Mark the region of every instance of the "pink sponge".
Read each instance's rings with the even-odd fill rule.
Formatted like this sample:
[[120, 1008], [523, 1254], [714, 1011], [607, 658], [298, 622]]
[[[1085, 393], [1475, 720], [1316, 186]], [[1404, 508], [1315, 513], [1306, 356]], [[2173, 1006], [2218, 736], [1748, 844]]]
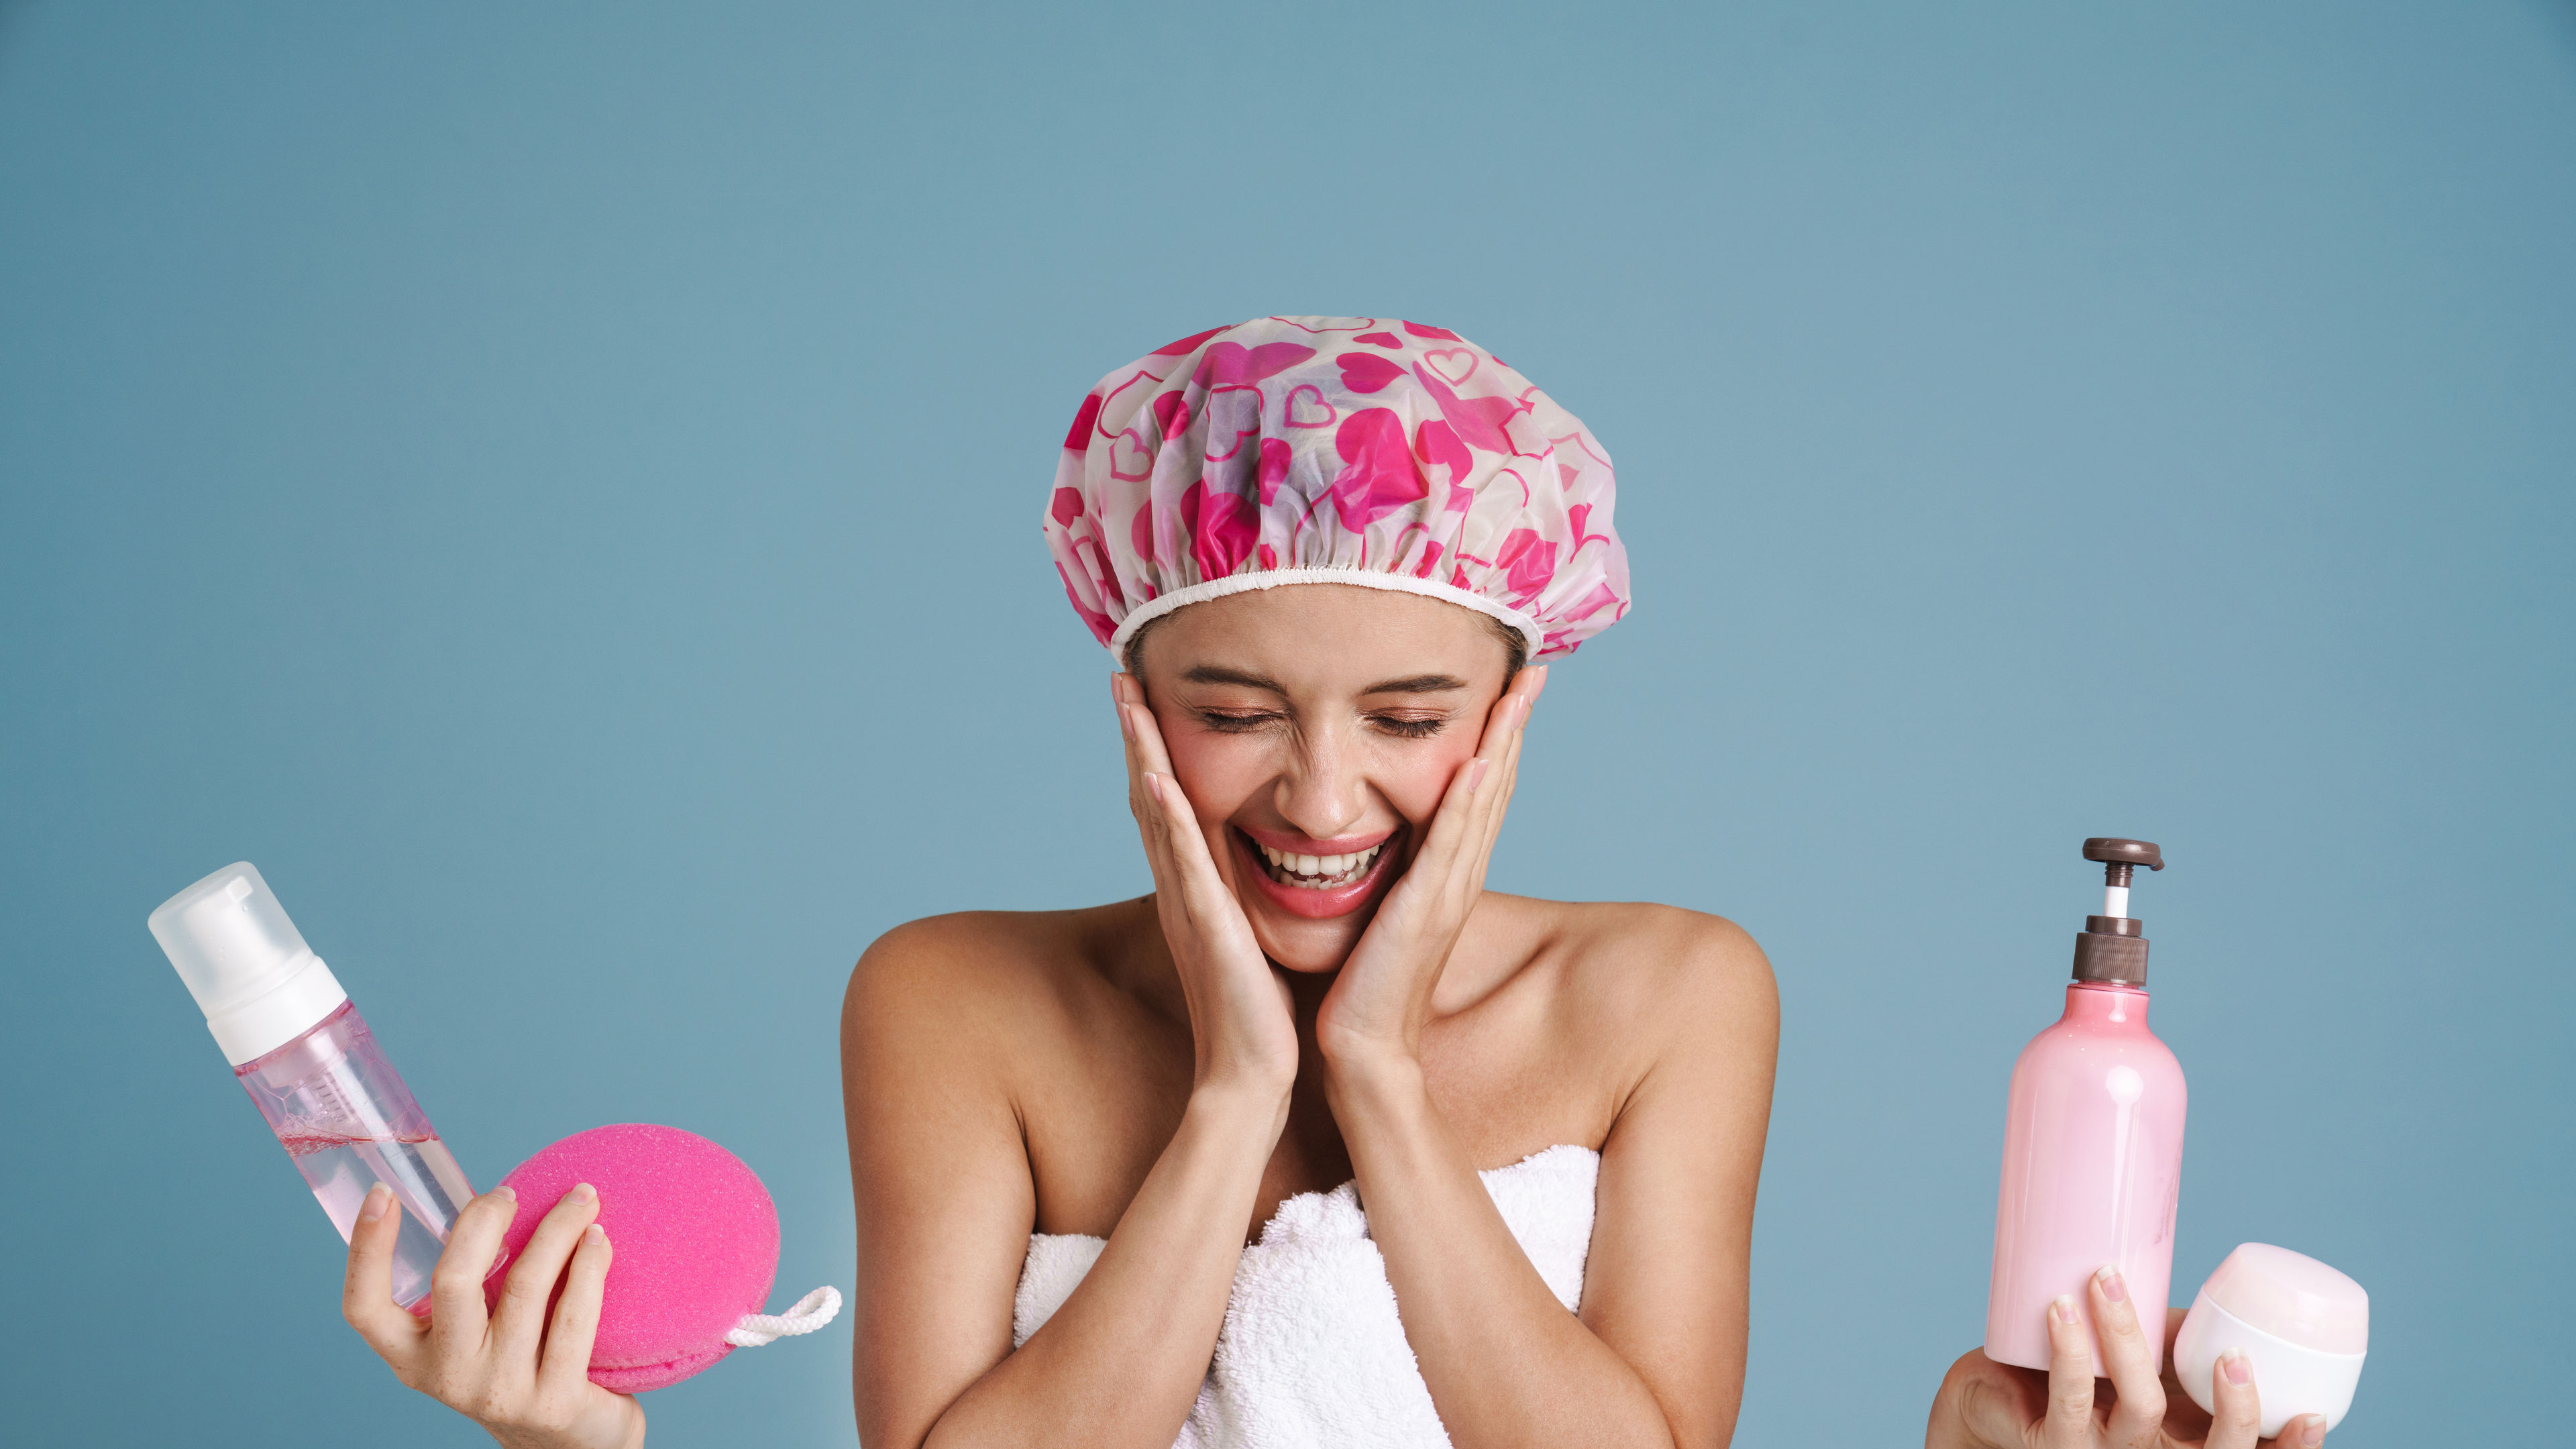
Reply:
[[[690, 1377], [730, 1353], [736, 1344], [727, 1337], [749, 1315], [761, 1315], [773, 1283], [781, 1242], [775, 1207], [760, 1179], [718, 1144], [672, 1127], [623, 1123], [583, 1131], [540, 1150], [502, 1179], [517, 1195], [519, 1209], [505, 1237], [502, 1262], [514, 1260], [547, 1210], [579, 1182], [590, 1182], [600, 1194], [599, 1222], [614, 1248], [589, 1375], [595, 1383], [624, 1394], [659, 1388]], [[486, 1283], [487, 1297], [496, 1303], [505, 1277], [498, 1269]]]

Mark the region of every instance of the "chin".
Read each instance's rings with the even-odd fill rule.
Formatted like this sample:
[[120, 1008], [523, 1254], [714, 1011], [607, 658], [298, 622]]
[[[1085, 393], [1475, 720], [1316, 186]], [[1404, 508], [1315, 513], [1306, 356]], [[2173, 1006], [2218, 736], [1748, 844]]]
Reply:
[[1267, 956], [1281, 969], [1300, 974], [1329, 974], [1339, 969], [1357, 943], [1360, 933], [1359, 928], [1326, 932], [1311, 930], [1275, 931], [1256, 925], [1255, 933]]

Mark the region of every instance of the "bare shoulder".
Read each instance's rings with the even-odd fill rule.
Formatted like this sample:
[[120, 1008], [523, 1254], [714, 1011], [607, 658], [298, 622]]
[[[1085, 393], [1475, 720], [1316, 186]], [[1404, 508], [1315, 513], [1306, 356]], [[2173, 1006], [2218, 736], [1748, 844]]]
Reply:
[[852, 970], [841, 1013], [845, 1067], [856, 1068], [855, 1055], [872, 1051], [1002, 1061], [975, 1049], [1023, 1047], [1065, 1021], [1065, 1013], [1106, 988], [1098, 967], [1123, 906], [1038, 912], [967, 911], [919, 919], [896, 926], [871, 944]]
[[1767, 956], [1747, 931], [1723, 916], [1655, 903], [1528, 901], [1546, 921], [1544, 957], [1553, 960], [1554, 991], [1571, 1019], [1582, 1021], [1597, 1040], [1627, 1044], [1623, 1054], [1641, 1071], [1673, 1054], [1769, 1060], [1776, 1051], [1779, 1012], [1776, 984]]

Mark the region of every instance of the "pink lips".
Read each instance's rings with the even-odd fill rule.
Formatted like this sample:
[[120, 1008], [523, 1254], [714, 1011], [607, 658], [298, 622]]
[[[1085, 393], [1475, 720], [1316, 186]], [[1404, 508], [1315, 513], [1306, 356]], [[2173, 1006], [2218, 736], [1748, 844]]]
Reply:
[[1326, 841], [1237, 825], [1231, 830], [1242, 871], [1270, 901], [1288, 914], [1311, 919], [1327, 919], [1344, 915], [1362, 906], [1386, 875], [1393, 850], [1381, 850], [1362, 874], [1342, 886], [1323, 889], [1293, 887], [1274, 881], [1254, 842], [1285, 852], [1320, 855], [1355, 853], [1389, 841], [1396, 832], [1390, 830], [1371, 835], [1344, 837]]
[[1396, 831], [1391, 829], [1372, 834], [1348, 836], [1322, 840], [1255, 827], [1237, 825], [1233, 827], [1250, 836], [1259, 843], [1284, 853], [1322, 855], [1357, 853], [1390, 839]]

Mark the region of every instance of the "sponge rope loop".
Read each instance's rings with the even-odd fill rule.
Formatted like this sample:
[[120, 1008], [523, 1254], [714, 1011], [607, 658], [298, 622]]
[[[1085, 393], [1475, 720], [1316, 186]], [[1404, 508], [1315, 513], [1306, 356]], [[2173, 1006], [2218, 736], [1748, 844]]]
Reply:
[[752, 1348], [765, 1346], [779, 1338], [810, 1333], [830, 1323], [840, 1310], [842, 1299], [837, 1289], [826, 1285], [815, 1290], [796, 1302], [785, 1315], [745, 1314], [725, 1336], [726, 1342], [738, 1347]]

